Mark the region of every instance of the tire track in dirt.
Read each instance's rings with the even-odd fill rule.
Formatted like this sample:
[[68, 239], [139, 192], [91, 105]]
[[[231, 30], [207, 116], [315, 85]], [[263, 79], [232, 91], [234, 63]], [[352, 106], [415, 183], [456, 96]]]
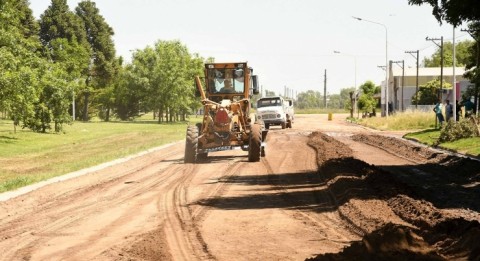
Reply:
[[[100, 180], [99, 183], [71, 191], [53, 193], [58, 200], [47, 201], [23, 210], [25, 213], [21, 217], [3, 221], [0, 227], [0, 234], [9, 236], [0, 245], [16, 247], [4, 247], [9, 250], [3, 255], [12, 259], [31, 257], [41, 259], [74, 258], [75, 256], [84, 258], [90, 255], [95, 255], [103, 251], [99, 249], [95, 249], [95, 245], [101, 244], [97, 241], [107, 241], [112, 239], [104, 239], [104, 234], [110, 234], [119, 227], [129, 227], [134, 232], [136, 226], [140, 226], [141, 222], [134, 220], [142, 215], [143, 210], [148, 208], [157, 196], [153, 192], [171, 179], [169, 174], [181, 167], [165, 160], [179, 153], [174, 151], [166, 154], [161, 158], [152, 162], [146, 166], [120, 169], [121, 173]], [[140, 213], [133, 213], [124, 205], [130, 202], [146, 207], [140, 209]], [[58, 242], [73, 236], [83, 238], [83, 242], [76, 241], [75, 245], [65, 242]], [[146, 210], [147, 218], [152, 218], [153, 213]], [[56, 244], [62, 245], [61, 251], [52, 245]], [[45, 240], [49, 241], [52, 246], [47, 248]], [[73, 229], [75, 227], [82, 227], [85, 231]], [[111, 244], [119, 244], [114, 239]], [[138, 220], [145, 220], [144, 216]], [[35, 222], [30, 221], [34, 218]], [[91, 223], [100, 223], [95, 225]]]
[[[199, 226], [204, 218], [208, 215], [208, 208], [196, 202], [190, 203], [188, 195], [188, 188], [190, 183], [201, 167], [201, 164], [196, 164], [193, 170], [188, 168], [182, 171], [182, 176], [168, 188], [169, 192], [164, 195], [162, 202], [163, 212], [167, 213], [165, 232], [170, 243], [170, 247], [174, 252], [175, 258], [181, 260], [192, 260], [192, 258], [204, 260], [216, 260], [215, 256], [208, 250], [208, 245], [203, 238]], [[224, 173], [220, 180], [210, 187], [202, 192], [198, 197], [200, 200], [204, 200], [220, 196], [229, 184], [225, 182], [221, 182], [222, 179], [227, 179], [237, 174], [246, 163], [233, 160], [222, 173]], [[174, 207], [168, 207], [170, 203]]]

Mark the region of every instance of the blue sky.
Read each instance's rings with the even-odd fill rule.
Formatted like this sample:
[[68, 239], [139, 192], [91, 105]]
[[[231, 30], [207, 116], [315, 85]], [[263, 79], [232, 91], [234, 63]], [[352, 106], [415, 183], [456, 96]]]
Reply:
[[[263, 88], [283, 94], [285, 87], [299, 93], [308, 90], [324, 91], [324, 71], [327, 70], [327, 94], [339, 93], [340, 89], [354, 86], [356, 81], [357, 86], [370, 79], [379, 86], [385, 77], [385, 72], [377, 66], [385, 65], [385, 45], [386, 41], [385, 28], [380, 25], [353, 19], [352, 15], [385, 25], [388, 33], [388, 60], [405, 60], [405, 65], [415, 67], [416, 60], [404, 51], [420, 50], [420, 60], [436, 51], [436, 44], [424, 39], [428, 36], [434, 38], [443, 36], [446, 41], [452, 41], [453, 27], [447, 24], [440, 25], [431, 14], [431, 6], [409, 6], [407, 0], [338, 0], [332, 1], [310, 0], [249, 0], [237, 1], [215, 0], [96, 0], [95, 2], [101, 13], [115, 32], [114, 38], [117, 54], [123, 56], [129, 62], [131, 58], [131, 50], [142, 49], [158, 40], [178, 40], [188, 47], [190, 53], [197, 53], [203, 57], [215, 57], [217, 62], [247, 61], [257, 75]], [[34, 15], [38, 18], [50, 4], [50, 0], [30, 0]], [[468, 34], [456, 29], [456, 42], [471, 39]], [[68, 0], [69, 8], [73, 11], [80, 0]]]

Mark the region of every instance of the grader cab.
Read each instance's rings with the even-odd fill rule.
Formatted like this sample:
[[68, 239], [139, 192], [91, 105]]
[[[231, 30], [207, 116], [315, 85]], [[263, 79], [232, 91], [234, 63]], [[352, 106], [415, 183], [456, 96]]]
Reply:
[[201, 97], [201, 101], [203, 105], [203, 118], [202, 123], [187, 127], [184, 163], [194, 163], [198, 160], [207, 158], [209, 152], [225, 150], [230, 150], [238, 147], [245, 151], [248, 151], [248, 160], [253, 163], [260, 160], [261, 156], [265, 156], [264, 144], [263, 142], [267, 133], [260, 122], [256, 122], [255, 115], [250, 113], [251, 104], [249, 99], [252, 94], [259, 94], [257, 76], [252, 74], [252, 68], [248, 67], [244, 61], [239, 63], [209, 63], [205, 64], [205, 89], [202, 85], [202, 81], [200, 77], [195, 77], [195, 81], [197, 89], [197, 94]]

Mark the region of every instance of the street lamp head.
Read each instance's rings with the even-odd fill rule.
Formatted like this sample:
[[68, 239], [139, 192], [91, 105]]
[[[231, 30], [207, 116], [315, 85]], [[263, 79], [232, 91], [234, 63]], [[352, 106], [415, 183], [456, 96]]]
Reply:
[[336, 54], [339, 54], [341, 52], [339, 51], [334, 50], [333, 52]]
[[360, 21], [363, 19], [361, 18], [352, 16], [352, 18], [353, 18]]

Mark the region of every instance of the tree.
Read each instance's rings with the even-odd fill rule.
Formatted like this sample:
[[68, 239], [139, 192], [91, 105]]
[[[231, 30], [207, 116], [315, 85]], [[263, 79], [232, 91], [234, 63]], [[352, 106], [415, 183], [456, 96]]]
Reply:
[[[416, 99], [417, 95], [412, 96], [412, 104], [416, 104], [427, 105], [435, 104], [438, 100], [439, 99], [440, 83], [440, 79], [436, 79], [428, 82], [424, 85], [419, 86], [418, 101]], [[443, 83], [443, 89], [452, 89], [451, 84], [444, 82]]]
[[296, 104], [299, 109], [319, 108], [323, 106], [323, 97], [319, 91], [309, 90], [308, 91], [299, 93], [297, 96], [297, 104]]
[[440, 24], [444, 21], [455, 26], [459, 26], [464, 22], [480, 21], [480, 1], [476, 0], [413, 0], [408, 0], [409, 5], [420, 5], [427, 4], [431, 5], [433, 9], [432, 13]]
[[[474, 98], [474, 103], [478, 104], [480, 93], [480, 42], [479, 44], [480, 38], [480, 21], [476, 21], [469, 24], [468, 32], [469, 32], [471, 36], [475, 39], [475, 45], [472, 45], [470, 49], [471, 56], [469, 60], [466, 65], [466, 70], [464, 76], [472, 82], [473, 86], [469, 86], [466, 93], [464, 95], [469, 97], [464, 97], [469, 99], [472, 95]], [[474, 108], [474, 113], [476, 113], [476, 105]]]
[[330, 94], [329, 96], [328, 94], [328, 99], [327, 104], [328, 108], [338, 108], [342, 109], [345, 104], [345, 101], [343, 100], [342, 99], [340, 94]]
[[157, 41], [153, 47], [149, 46], [142, 50], [137, 50], [133, 55], [132, 63], [123, 69], [121, 75], [121, 81], [117, 82], [115, 88], [116, 95], [115, 102], [115, 110], [119, 117], [125, 119], [135, 117], [140, 110], [152, 110], [159, 115], [158, 122], [169, 121], [176, 121], [180, 117], [184, 118], [192, 109], [198, 105], [198, 100], [194, 97], [195, 89], [193, 82], [194, 76], [203, 74], [203, 68], [204, 60], [196, 54], [190, 54], [187, 48], [178, 41]]
[[40, 42], [36, 33], [38, 27], [33, 18], [31, 10], [28, 7], [28, 1], [0, 1], [0, 59], [2, 62], [0, 64], [0, 108], [6, 112], [13, 121], [14, 127], [14, 131], [20, 123], [34, 114], [34, 108], [33, 104], [37, 101], [40, 90], [39, 79], [43, 76], [39, 69], [44, 66], [44, 62], [41, 58], [40, 52], [41, 48]]
[[375, 110], [378, 102], [377, 101], [374, 96], [376, 94], [380, 93], [380, 89], [381, 90], [379, 86], [375, 86], [373, 82], [371, 81], [367, 81], [359, 87], [361, 91], [361, 94], [358, 101], [359, 110], [363, 110], [366, 114], [367, 113], [373, 112], [375, 115]]
[[[87, 41], [87, 37], [83, 21], [70, 10], [66, 0], [52, 0], [51, 4], [40, 17], [40, 38], [45, 49], [45, 58], [55, 64], [55, 69], [48, 71], [54, 75], [65, 77], [56, 81], [52, 81], [52, 78], [46, 82], [46, 86], [55, 86], [56, 92], [48, 91], [42, 97], [42, 102], [47, 102], [53, 99], [59, 100], [58, 95], [62, 94], [62, 97], [65, 101], [54, 103], [62, 106], [69, 103], [73, 94], [77, 93], [81, 85], [81, 79], [85, 77], [89, 65], [91, 49]], [[67, 118], [63, 117], [50, 118], [55, 120], [56, 130], [63, 124], [57, 121]], [[56, 97], [48, 97], [45, 95], [55, 95]], [[61, 69], [66, 72], [60, 72]], [[58, 88], [64, 88], [60, 91]]]
[[[456, 66], [464, 66], [470, 62], [472, 56], [470, 52], [471, 48], [475, 45], [474, 41], [466, 40], [456, 43]], [[453, 42], [445, 42], [443, 47], [444, 59], [444, 66], [449, 67], [453, 66]], [[441, 51], [439, 47], [430, 57], [431, 58], [425, 57], [423, 62], [426, 67], [441, 67]]]
[[114, 84], [114, 111], [118, 118], [122, 120], [131, 120], [139, 115], [141, 111], [150, 111], [151, 109], [147, 107], [141, 107], [146, 105], [147, 98], [148, 96], [146, 87], [149, 85], [148, 78], [140, 76], [136, 71], [134, 65], [130, 64], [122, 67]]
[[339, 108], [344, 108], [348, 110], [353, 110], [352, 103], [350, 97], [350, 93], [353, 92], [355, 93], [355, 88], [353, 87], [349, 87], [351, 88], [345, 88], [340, 90], [340, 102]]
[[[88, 118], [89, 97], [93, 90], [103, 94], [108, 93], [108, 89], [113, 90], [113, 86], [109, 86], [112, 82], [113, 77], [119, 71], [119, 65], [114, 53], [116, 53], [113, 39], [114, 31], [108, 24], [100, 13], [99, 9], [96, 7], [95, 3], [87, 0], [80, 2], [76, 8], [76, 14], [82, 19], [84, 26], [84, 31], [91, 50], [90, 62], [88, 68], [86, 86], [84, 93], [84, 105], [83, 120], [87, 122]], [[104, 102], [102, 105], [106, 111], [107, 116], [105, 120], [109, 121], [108, 117], [111, 104], [109, 99], [97, 99], [97, 101]]]

